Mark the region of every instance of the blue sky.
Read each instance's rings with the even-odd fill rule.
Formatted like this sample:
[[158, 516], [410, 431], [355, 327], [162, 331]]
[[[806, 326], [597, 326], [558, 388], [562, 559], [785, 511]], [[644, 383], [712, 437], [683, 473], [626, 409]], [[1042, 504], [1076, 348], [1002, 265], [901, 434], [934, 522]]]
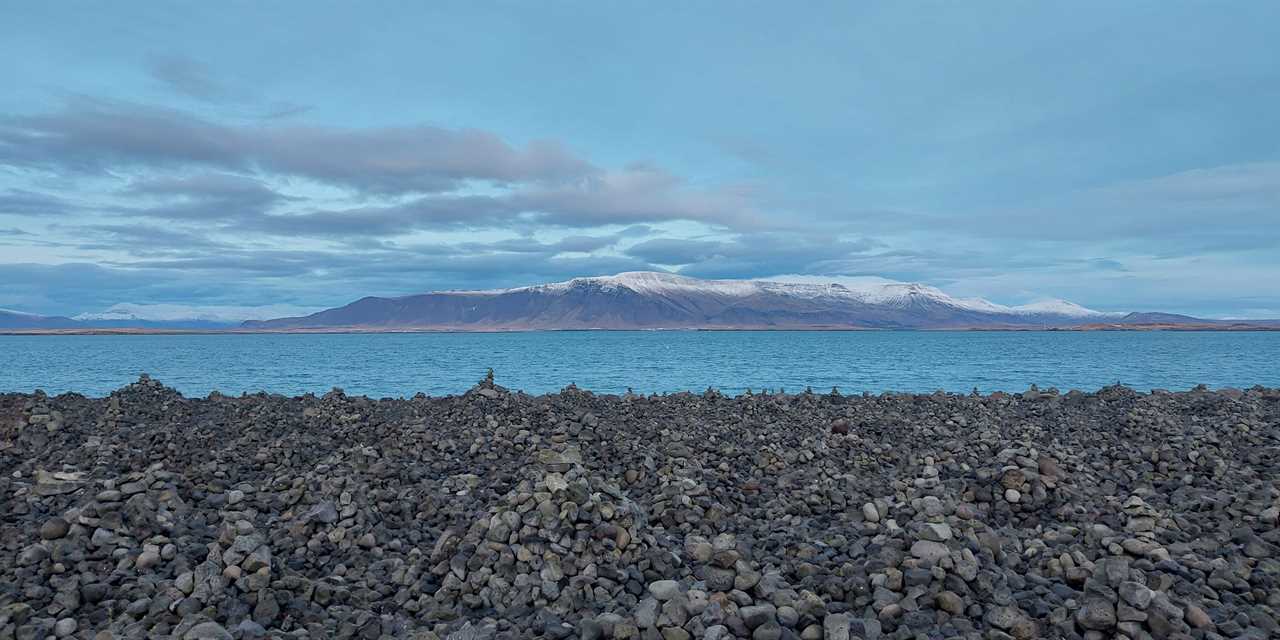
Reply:
[[63, 314], [102, 310], [114, 304], [331, 306], [359, 297], [452, 288], [490, 288], [645, 268], [710, 277], [873, 276], [932, 284], [952, 293], [1014, 304], [1055, 296], [1104, 310], [1158, 309], [1222, 317], [1280, 317], [1280, 101], [1280, 58], [1274, 49], [1280, 6], [1270, 2], [876, 3], [378, 3], [64, 3], [17, 4], [0, 27], [0, 308]]

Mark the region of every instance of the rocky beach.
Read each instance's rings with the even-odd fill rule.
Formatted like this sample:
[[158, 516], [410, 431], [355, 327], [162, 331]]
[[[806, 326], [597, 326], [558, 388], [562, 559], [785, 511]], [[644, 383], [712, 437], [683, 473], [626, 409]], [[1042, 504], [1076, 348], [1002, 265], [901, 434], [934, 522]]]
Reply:
[[1280, 638], [1280, 389], [1138, 393], [1118, 385], [1090, 393], [1041, 390], [983, 395], [842, 395], [836, 390], [744, 394], [598, 395], [572, 387], [542, 397], [509, 391], [488, 378], [461, 396], [377, 400], [334, 392], [292, 398], [266, 394], [188, 398], [146, 376], [106, 397], [0, 393], [0, 638], [407, 638], [455, 640], [538, 638], [837, 640], [856, 638]]

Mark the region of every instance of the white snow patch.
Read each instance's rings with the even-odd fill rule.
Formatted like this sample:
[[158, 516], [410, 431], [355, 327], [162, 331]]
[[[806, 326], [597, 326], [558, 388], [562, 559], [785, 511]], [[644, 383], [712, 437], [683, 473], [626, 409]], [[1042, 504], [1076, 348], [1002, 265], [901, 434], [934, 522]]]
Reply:
[[765, 279], [739, 280], [706, 280], [665, 272], [625, 272], [610, 276], [582, 277], [560, 282], [498, 290], [441, 292], [460, 294], [496, 294], [534, 291], [548, 293], [560, 293], [584, 286], [598, 286], [607, 291], [619, 287], [650, 295], [691, 294], [713, 295], [723, 297], [746, 297], [763, 293], [807, 299], [837, 299], [878, 306], [905, 307], [921, 304], [934, 304], [980, 313], [1019, 315], [1046, 315], [1081, 317], [1123, 315], [1095, 311], [1065, 300], [1048, 300], [1020, 306], [1006, 306], [981, 298], [956, 298], [931, 285], [896, 281], [879, 277], [835, 277], [788, 275]]

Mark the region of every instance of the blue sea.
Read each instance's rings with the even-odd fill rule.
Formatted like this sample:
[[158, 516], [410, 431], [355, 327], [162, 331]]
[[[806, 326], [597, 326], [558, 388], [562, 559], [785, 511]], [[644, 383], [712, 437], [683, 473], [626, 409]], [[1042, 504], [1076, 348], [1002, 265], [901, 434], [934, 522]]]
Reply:
[[498, 384], [532, 393], [554, 392], [570, 384], [601, 393], [699, 391], [712, 387], [730, 395], [750, 390], [827, 391], [836, 386], [842, 393], [1024, 390], [1029, 387], [1092, 390], [1118, 382], [1140, 389], [1187, 389], [1201, 383], [1213, 387], [1280, 386], [1280, 332], [733, 332], [640, 331], [488, 333], [35, 336], [0, 336], [0, 391], [76, 392], [98, 397], [131, 382], [143, 371], [189, 396], [263, 391], [291, 395], [342, 388], [348, 393], [384, 397], [463, 393], [493, 367]]

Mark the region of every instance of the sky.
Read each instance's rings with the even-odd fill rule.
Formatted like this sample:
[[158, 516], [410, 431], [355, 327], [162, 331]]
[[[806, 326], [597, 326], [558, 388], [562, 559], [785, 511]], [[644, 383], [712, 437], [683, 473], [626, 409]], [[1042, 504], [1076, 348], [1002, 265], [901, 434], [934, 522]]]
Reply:
[[1159, 310], [1213, 317], [1280, 318], [1280, 13], [1276, 2], [810, 2], [388, 2], [376, 3], [283, 2], [16, 3], [0, 26], [0, 308], [45, 314], [93, 313], [120, 304], [191, 308], [298, 310], [340, 305], [363, 296], [522, 285], [641, 269], [717, 278], [812, 276], [923, 282], [955, 295], [1015, 304], [1060, 297], [1103, 311]]

